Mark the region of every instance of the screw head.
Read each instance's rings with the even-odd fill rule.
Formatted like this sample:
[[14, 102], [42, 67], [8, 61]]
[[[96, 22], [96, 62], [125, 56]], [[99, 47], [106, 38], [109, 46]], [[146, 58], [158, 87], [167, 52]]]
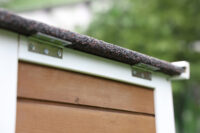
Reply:
[[137, 71], [134, 70], [133, 73], [135, 76], [137, 73]]
[[144, 74], [142, 72], [141, 77], [144, 78]]
[[30, 48], [31, 50], [35, 50], [35, 46], [32, 44], [31, 43]]
[[57, 54], [60, 58], [62, 55], [62, 51], [60, 50], [58, 50]]
[[44, 50], [44, 54], [49, 54], [49, 50], [45, 48]]

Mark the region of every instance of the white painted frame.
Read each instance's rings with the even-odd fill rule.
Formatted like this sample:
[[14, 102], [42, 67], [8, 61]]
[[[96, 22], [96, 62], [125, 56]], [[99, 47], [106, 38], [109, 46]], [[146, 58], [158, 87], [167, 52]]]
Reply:
[[0, 31], [0, 108], [0, 133], [15, 133], [16, 105], [17, 93], [16, 95], [17, 89], [17, 79], [18, 59], [18, 35], [10, 32], [4, 31]]
[[[170, 79], [165, 75], [160, 75], [156, 73], [153, 73], [151, 81], [135, 77], [132, 76], [132, 66], [122, 63], [100, 57], [82, 52], [78, 51], [72, 49], [64, 48], [63, 57], [62, 59], [52, 57], [44, 55], [31, 52], [28, 51], [28, 41], [26, 37], [20, 35], [18, 42], [16, 39], [17, 36], [11, 36], [6, 33], [0, 31], [0, 40], [5, 42], [9, 46], [5, 48], [4, 54], [0, 54], [0, 58], [1, 60], [7, 56], [4, 55], [11, 55], [7, 53], [13, 52], [13, 53], [9, 61], [6, 66], [8, 66], [0, 70], [0, 72], [4, 73], [3, 76], [0, 76], [0, 81], [4, 81], [3, 78], [7, 76], [6, 72], [10, 72], [10, 75], [7, 79], [6, 77], [7, 83], [2, 86], [0, 83], [0, 88], [4, 87], [8, 87], [8, 82], [11, 87], [10, 91], [4, 91], [8, 94], [13, 93], [6, 98], [0, 98], [0, 103], [1, 107], [6, 107], [8, 102], [11, 103], [10, 108], [4, 108], [7, 110], [11, 109], [12, 111], [5, 115], [11, 122], [6, 124], [3, 131], [5, 133], [16, 133], [13, 129], [15, 126], [15, 117], [14, 112], [16, 112], [16, 92], [17, 88], [16, 84], [17, 80], [17, 61], [20, 60], [58, 68], [87, 74], [114, 80], [131, 84], [138, 85], [154, 89], [155, 114], [156, 126], [156, 133], [175, 133], [174, 113], [173, 108], [173, 103], [171, 83]], [[0, 132], [2, 128], [2, 123], [5, 122], [5, 119], [1, 119], [1, 115], [0, 118]], [[19, 51], [17, 51], [17, 45], [19, 41]], [[2, 45], [0, 45], [0, 52], [2, 52]], [[12, 77], [12, 82], [8, 79]], [[2, 113], [0, 109], [0, 116]], [[12, 99], [10, 102], [8, 99]], [[6, 38], [2, 38], [2, 36]], [[9, 70], [12, 69], [12, 71]], [[8, 115], [11, 114], [11, 116]], [[12, 127], [12, 129], [9, 128]]]

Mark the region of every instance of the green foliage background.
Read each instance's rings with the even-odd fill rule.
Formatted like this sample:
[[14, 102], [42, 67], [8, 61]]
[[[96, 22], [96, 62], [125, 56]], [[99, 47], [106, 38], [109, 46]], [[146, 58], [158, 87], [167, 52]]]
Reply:
[[[33, 10], [33, 11], [37, 9], [42, 9], [46, 8], [45, 9], [54, 7], [59, 6], [72, 4], [85, 1], [87, 0], [4, 0], [0, 1], [0, 7], [3, 8], [17, 12], [25, 11], [29, 11]], [[5, 2], [1, 2], [3, 1], [7, 1]]]
[[115, 0], [111, 9], [106, 11], [95, 14], [95, 17], [92, 23], [86, 32], [86, 34], [105, 41], [143, 53], [162, 59], [172, 62], [173, 61], [188, 60], [191, 64], [191, 80], [187, 81], [177, 81], [173, 83], [174, 101], [177, 133], [200, 133], [200, 62], [200, 52], [195, 52], [193, 43], [200, 41], [200, 0]]

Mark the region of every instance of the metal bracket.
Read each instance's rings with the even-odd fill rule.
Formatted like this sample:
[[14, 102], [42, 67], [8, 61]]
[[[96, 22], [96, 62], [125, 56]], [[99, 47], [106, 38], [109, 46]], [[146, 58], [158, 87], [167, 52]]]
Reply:
[[38, 40], [43, 40], [43, 41], [58, 45], [62, 47], [69, 46], [67, 45], [72, 45], [72, 42], [64, 40], [62, 40], [58, 38], [51, 36], [50, 36], [39, 32], [35, 34], [28, 38], [34, 38]]
[[152, 73], [150, 71], [146, 71], [143, 69], [138, 68], [134, 67], [132, 67], [132, 76], [133, 76], [144, 79], [148, 80], [152, 80]]
[[156, 71], [160, 70], [160, 68], [146, 64], [142, 63], [139, 63], [134, 65], [137, 66], [137, 67], [145, 69], [145, 70]]
[[31, 52], [33, 52], [45, 55], [54, 57], [62, 59], [63, 55], [63, 48], [59, 47], [55, 45], [52, 45], [47, 42], [45, 42], [38, 40], [30, 39], [28, 43], [28, 50]]
[[190, 66], [189, 62], [185, 61], [180, 61], [176, 62], [174, 62], [170, 63], [172, 64], [179, 67], [182, 67], [186, 70], [184, 72], [179, 75], [175, 76], [170, 79], [175, 80], [180, 80], [189, 79], [190, 77]]
[[72, 45], [72, 42], [64, 40], [59, 39], [48, 35], [46, 35], [42, 33], [39, 32], [29, 37], [28, 51], [33, 52], [45, 55], [54, 57], [59, 58], [61, 59], [63, 56], [63, 49], [65, 46]]

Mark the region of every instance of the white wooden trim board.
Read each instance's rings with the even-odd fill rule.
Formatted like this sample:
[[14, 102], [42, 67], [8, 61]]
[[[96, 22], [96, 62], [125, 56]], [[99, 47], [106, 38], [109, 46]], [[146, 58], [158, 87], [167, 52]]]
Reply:
[[0, 79], [0, 91], [1, 89], [0, 96], [0, 132], [3, 133], [15, 133], [16, 105], [17, 93], [16, 95], [17, 89], [17, 80], [18, 60], [18, 43], [17, 45], [18, 39], [18, 35], [10, 32], [4, 31], [0, 31]]

